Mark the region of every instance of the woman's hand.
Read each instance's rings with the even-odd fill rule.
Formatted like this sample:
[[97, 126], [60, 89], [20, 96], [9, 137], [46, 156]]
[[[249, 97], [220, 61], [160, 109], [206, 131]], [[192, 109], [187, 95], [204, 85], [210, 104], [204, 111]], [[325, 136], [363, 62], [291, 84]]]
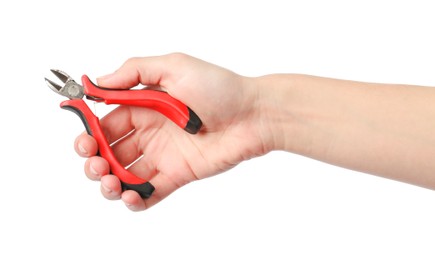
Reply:
[[151, 182], [156, 189], [150, 198], [144, 200], [134, 191], [129, 190], [122, 192], [119, 179], [113, 175], [109, 175], [109, 165], [102, 157], [96, 156], [98, 148], [95, 140], [87, 134], [82, 134], [76, 139], [75, 148], [80, 156], [89, 157], [85, 164], [85, 173], [91, 180], [101, 180], [101, 192], [108, 199], [122, 199], [131, 210], [138, 211], [146, 209], [160, 201], [178, 188], [193, 181], [212, 176], [229, 169], [246, 159], [265, 154], [269, 149], [267, 142], [267, 124], [262, 124], [262, 116], [258, 107], [258, 91], [252, 79], [238, 75], [223, 68], [183, 54], [176, 53], [157, 57], [135, 58], [130, 59], [112, 74], [99, 78], [98, 83], [102, 88], [127, 89], [140, 84], [152, 88], [159, 87], [191, 108], [203, 120], [203, 128], [195, 135], [188, 134], [172, 122], [157, 112], [146, 108], [125, 106], [120, 106], [102, 119], [100, 123], [109, 142], [113, 144], [112, 148], [119, 162], [125, 166], [135, 163], [128, 170], [134, 174]]

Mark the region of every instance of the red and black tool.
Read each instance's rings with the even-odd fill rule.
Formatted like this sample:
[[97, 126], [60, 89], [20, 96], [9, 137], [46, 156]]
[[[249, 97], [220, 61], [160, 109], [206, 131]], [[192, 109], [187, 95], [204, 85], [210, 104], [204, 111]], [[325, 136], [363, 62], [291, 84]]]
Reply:
[[99, 118], [94, 115], [83, 99], [83, 97], [99, 102], [103, 102], [107, 104], [115, 104], [146, 107], [157, 111], [164, 115], [186, 131], [191, 134], [195, 134], [200, 130], [202, 123], [199, 117], [188, 107], [177, 99], [175, 99], [165, 92], [147, 89], [135, 90], [108, 89], [97, 86], [85, 75], [82, 76], [82, 85], [75, 82], [69, 75], [62, 71], [58, 70], [50, 70], [65, 84], [61, 86], [54, 82], [46, 78], [46, 83], [52, 90], [61, 95], [70, 99], [60, 103], [60, 107], [72, 111], [80, 117], [86, 129], [87, 133], [91, 135], [96, 139], [99, 149], [99, 155], [107, 160], [112, 174], [116, 175], [120, 179], [123, 190], [133, 190], [139, 193], [142, 198], [146, 198], [150, 197], [155, 188], [148, 181], [138, 177], [127, 170], [118, 162], [107, 140], [104, 135], [99, 122]]

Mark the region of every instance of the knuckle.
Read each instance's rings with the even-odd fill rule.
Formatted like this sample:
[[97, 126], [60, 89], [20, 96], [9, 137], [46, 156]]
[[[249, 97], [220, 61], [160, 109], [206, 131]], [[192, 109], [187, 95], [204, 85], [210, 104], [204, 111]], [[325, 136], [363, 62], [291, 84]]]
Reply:
[[165, 56], [168, 61], [173, 64], [179, 64], [185, 62], [189, 57], [188, 55], [180, 52], [172, 52], [174, 53], [170, 53]]

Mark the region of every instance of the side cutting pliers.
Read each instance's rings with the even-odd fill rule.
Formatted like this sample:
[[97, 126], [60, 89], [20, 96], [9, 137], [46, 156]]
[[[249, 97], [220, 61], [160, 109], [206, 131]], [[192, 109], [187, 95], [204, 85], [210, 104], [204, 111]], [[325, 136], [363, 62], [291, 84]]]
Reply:
[[146, 107], [158, 111], [190, 134], [195, 134], [200, 130], [202, 123], [199, 117], [188, 107], [177, 99], [175, 99], [165, 92], [161, 91], [145, 89], [135, 90], [108, 89], [97, 86], [85, 75], [82, 76], [82, 85], [75, 82], [69, 75], [62, 71], [54, 69], [50, 71], [59, 79], [63, 82], [63, 87], [45, 77], [46, 84], [55, 92], [70, 99], [60, 103], [61, 108], [72, 111], [80, 117], [86, 129], [87, 133], [96, 139], [99, 149], [99, 155], [107, 160], [112, 174], [116, 175], [120, 179], [123, 190], [133, 190], [139, 193], [142, 198], [146, 198], [150, 197], [155, 188], [149, 181], [138, 177], [127, 170], [118, 162], [107, 140], [104, 135], [97, 116], [94, 115], [82, 97], [98, 102], [103, 102], [106, 104], [115, 104]]

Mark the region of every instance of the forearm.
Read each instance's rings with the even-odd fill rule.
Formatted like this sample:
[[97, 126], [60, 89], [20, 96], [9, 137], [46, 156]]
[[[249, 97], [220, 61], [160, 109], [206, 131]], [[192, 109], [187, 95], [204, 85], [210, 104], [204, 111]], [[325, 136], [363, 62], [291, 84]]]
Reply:
[[339, 80], [301, 75], [270, 75], [255, 79], [261, 93], [266, 97], [261, 105], [264, 117], [269, 118], [271, 135], [269, 139], [272, 149], [280, 149], [310, 157], [329, 163], [352, 169], [435, 189], [435, 88], [401, 85], [376, 84]]

